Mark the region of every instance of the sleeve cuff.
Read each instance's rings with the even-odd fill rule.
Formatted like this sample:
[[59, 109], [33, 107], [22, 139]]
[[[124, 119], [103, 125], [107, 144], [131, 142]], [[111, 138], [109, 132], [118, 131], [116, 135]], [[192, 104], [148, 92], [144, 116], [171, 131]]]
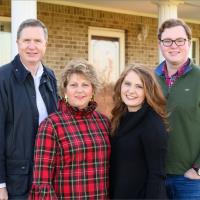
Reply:
[[0, 183], [0, 188], [5, 188], [6, 187], [6, 183]]

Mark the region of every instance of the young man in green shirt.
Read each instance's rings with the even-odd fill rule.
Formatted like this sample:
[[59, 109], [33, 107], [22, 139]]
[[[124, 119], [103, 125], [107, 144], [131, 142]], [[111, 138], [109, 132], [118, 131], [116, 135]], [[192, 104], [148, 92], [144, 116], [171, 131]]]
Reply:
[[159, 47], [165, 60], [156, 68], [155, 72], [160, 82], [160, 84], [167, 99], [167, 106], [169, 114], [169, 136], [168, 153], [166, 162], [167, 180], [167, 184], [168, 194], [170, 199], [200, 199], [200, 122], [200, 68], [194, 65], [189, 57], [189, 50], [191, 46], [191, 40], [192, 34], [190, 28], [182, 20], [176, 19], [169, 19], [160, 26], [158, 34]]

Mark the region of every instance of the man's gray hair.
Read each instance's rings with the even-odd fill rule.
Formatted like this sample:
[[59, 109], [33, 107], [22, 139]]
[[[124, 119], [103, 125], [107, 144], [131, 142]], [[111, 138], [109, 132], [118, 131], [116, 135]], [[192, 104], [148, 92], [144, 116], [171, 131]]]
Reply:
[[44, 24], [44, 23], [37, 19], [28, 19], [24, 21], [20, 24], [20, 25], [17, 32], [17, 40], [20, 39], [21, 33], [24, 28], [31, 27], [41, 27], [43, 30], [46, 41], [48, 40], [48, 32], [47, 28]]

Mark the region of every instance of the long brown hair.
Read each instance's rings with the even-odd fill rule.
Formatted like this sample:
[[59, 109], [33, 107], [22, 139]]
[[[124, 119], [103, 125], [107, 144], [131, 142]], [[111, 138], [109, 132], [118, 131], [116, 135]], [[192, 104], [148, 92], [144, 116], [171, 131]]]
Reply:
[[114, 134], [115, 130], [118, 128], [120, 120], [124, 113], [128, 111], [127, 107], [124, 103], [121, 98], [121, 86], [125, 78], [130, 71], [134, 71], [140, 78], [143, 84], [145, 96], [145, 100], [162, 119], [166, 126], [167, 126], [167, 119], [166, 104], [166, 100], [163, 94], [159, 84], [153, 72], [153, 70], [148, 69], [142, 66], [136, 66], [132, 64], [132, 65], [129, 66], [125, 68], [125, 69], [120, 76], [115, 85], [114, 90], [113, 100], [114, 102], [114, 107], [111, 112], [112, 116], [111, 120], [112, 128], [112, 134]]

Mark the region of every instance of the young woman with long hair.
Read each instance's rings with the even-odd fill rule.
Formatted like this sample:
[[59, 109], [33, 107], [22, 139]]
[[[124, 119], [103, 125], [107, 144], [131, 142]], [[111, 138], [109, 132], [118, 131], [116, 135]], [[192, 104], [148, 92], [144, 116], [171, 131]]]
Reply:
[[166, 131], [167, 123], [167, 114], [165, 108], [166, 102], [159, 85], [153, 73], [144, 67], [131, 65], [123, 71], [114, 88], [114, 94], [113, 98], [114, 102], [114, 107], [112, 111], [112, 117], [111, 121], [112, 127], [111, 148], [110, 179], [110, 199], [163, 199], [166, 197], [165, 184], [165, 172], [164, 168], [167, 143], [167, 135]]

